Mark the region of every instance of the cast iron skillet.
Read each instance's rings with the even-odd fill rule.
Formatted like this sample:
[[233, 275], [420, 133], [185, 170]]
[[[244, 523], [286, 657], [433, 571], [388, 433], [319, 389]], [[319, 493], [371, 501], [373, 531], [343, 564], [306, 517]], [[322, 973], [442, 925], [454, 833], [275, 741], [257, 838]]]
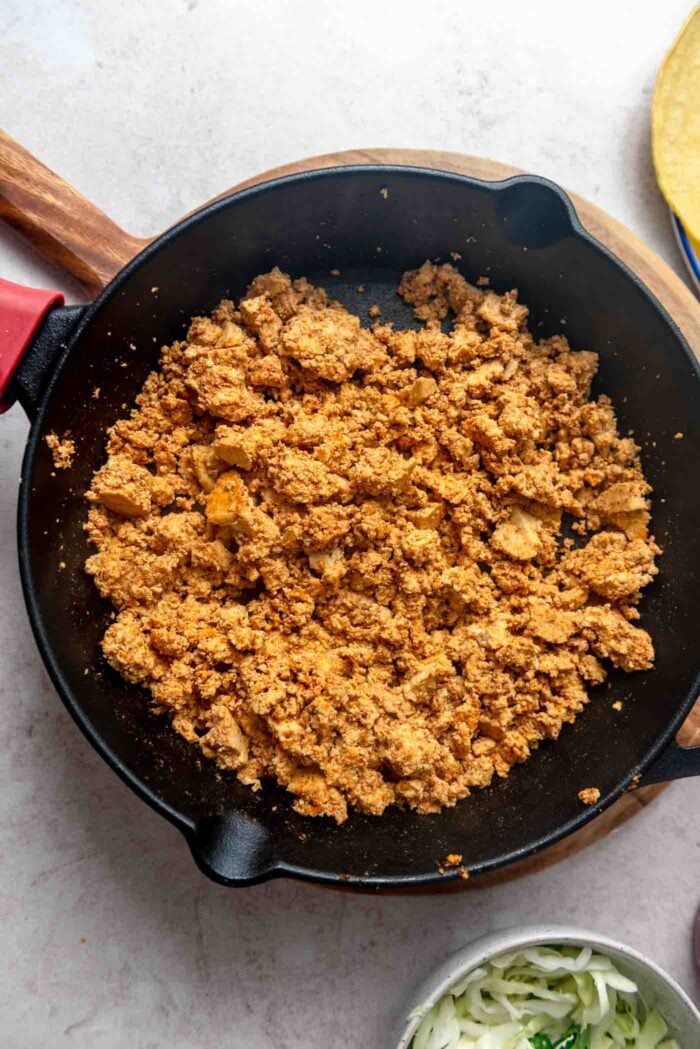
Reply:
[[[628, 269], [583, 230], [566, 195], [552, 183], [527, 175], [492, 184], [429, 169], [357, 166], [284, 177], [234, 194], [181, 222], [137, 256], [90, 306], [50, 309], [15, 374], [12, 389], [33, 421], [23, 466], [19, 508], [19, 559], [26, 602], [39, 649], [63, 701], [89, 740], [130, 787], [183, 832], [202, 871], [223, 884], [242, 886], [280, 875], [369, 886], [417, 886], [441, 880], [435, 861], [455, 851], [474, 875], [529, 856], [579, 827], [596, 813], [581, 806], [576, 793], [584, 786], [600, 787], [602, 808], [616, 799], [637, 775], [649, 782], [700, 773], [700, 750], [680, 749], [673, 739], [698, 693], [696, 596], [700, 582], [698, 452], [699, 373], [696, 361], [671, 319]], [[149, 711], [146, 691], [128, 685], [100, 659], [99, 642], [111, 612], [81, 568], [88, 551], [82, 528], [86, 510], [82, 494], [103, 458], [105, 430], [132, 402], [162, 343], [182, 336], [190, 316], [211, 310], [223, 296], [238, 297], [251, 278], [275, 265], [329, 287], [350, 308], [364, 313], [369, 302], [380, 302], [383, 317], [407, 326], [412, 317], [394, 293], [401, 273], [428, 258], [446, 258], [459, 251], [466, 276], [488, 275], [497, 292], [518, 286], [540, 336], [566, 329], [574, 347], [594, 348], [601, 356], [599, 387], [613, 396], [624, 431], [632, 427], [644, 446], [644, 468], [656, 491], [654, 528], [664, 548], [663, 571], [643, 602], [643, 622], [653, 633], [659, 656], [653, 672], [611, 676], [609, 686], [594, 691], [590, 707], [555, 745], [545, 744], [525, 766], [449, 810], [428, 818], [392, 809], [379, 819], [353, 814], [344, 825], [296, 816], [286, 793], [270, 784], [257, 794], [220, 772]], [[78, 450], [72, 470], [55, 473], [43, 437], [70, 429]], [[610, 710], [613, 697], [625, 703], [620, 714]], [[671, 436], [683, 432], [682, 452]]]

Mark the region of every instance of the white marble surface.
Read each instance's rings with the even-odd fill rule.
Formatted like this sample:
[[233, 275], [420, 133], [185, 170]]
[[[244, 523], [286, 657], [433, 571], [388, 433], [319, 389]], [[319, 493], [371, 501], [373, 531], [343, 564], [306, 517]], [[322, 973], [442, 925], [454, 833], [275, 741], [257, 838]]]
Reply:
[[[617, 936], [650, 953], [695, 994], [689, 935], [698, 899], [700, 782], [677, 783], [649, 810], [606, 841], [548, 872], [506, 886], [441, 898], [362, 898], [283, 881], [237, 893], [211, 885], [196, 871], [177, 832], [143, 806], [93, 753], [69, 720], [44, 673], [29, 631], [17, 577], [14, 526], [15, 495], [27, 424], [17, 408], [0, 420], [0, 705], [4, 742], [0, 752], [0, 1045], [5, 1049], [123, 1049], [334, 1049], [341, 1046], [378, 1048], [401, 994], [445, 953], [483, 930], [538, 919], [570, 919]], [[596, 201], [640, 234], [681, 273], [665, 210], [654, 187], [648, 155], [648, 111], [655, 70], [690, 0], [643, 6], [632, 0], [591, 0], [587, 3], [441, 0], [425, 3], [220, 0], [103, 0], [2, 0], [0, 42], [0, 124], [133, 232], [155, 232], [200, 202], [245, 176], [301, 156], [352, 146], [385, 145], [439, 147], [489, 156], [536, 170]], [[77, 291], [0, 229], [0, 273], [12, 279]]]

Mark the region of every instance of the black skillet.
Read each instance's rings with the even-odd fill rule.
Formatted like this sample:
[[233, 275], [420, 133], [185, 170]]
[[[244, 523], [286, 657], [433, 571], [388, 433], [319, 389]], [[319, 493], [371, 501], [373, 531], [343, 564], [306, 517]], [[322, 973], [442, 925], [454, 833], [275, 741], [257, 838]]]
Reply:
[[[681, 749], [673, 739], [698, 694], [697, 597], [700, 584], [700, 487], [698, 483], [700, 388], [698, 364], [671, 319], [638, 279], [584, 230], [564, 192], [549, 182], [527, 175], [492, 184], [443, 172], [403, 167], [356, 166], [285, 177], [233, 194], [182, 221], [128, 263], [89, 307], [60, 308], [40, 299], [18, 319], [16, 295], [0, 294], [0, 319], [11, 317], [27, 347], [9, 388], [33, 421], [23, 466], [19, 505], [19, 560], [27, 607], [40, 652], [67, 708], [93, 745], [134, 791], [182, 830], [202, 871], [226, 885], [249, 885], [281, 874], [327, 883], [408, 887], [443, 881], [435, 861], [458, 851], [472, 874], [494, 870], [534, 853], [582, 826], [640, 776], [645, 784], [700, 773], [700, 749]], [[250, 278], [274, 265], [326, 286], [352, 310], [379, 302], [383, 317], [407, 325], [412, 319], [394, 292], [401, 272], [429, 258], [447, 258], [452, 250], [461, 253], [460, 268], [471, 279], [486, 273], [498, 292], [517, 286], [530, 309], [535, 332], [544, 335], [565, 329], [575, 347], [593, 347], [601, 356], [599, 387], [613, 396], [624, 429], [633, 429], [644, 445], [644, 468], [656, 491], [654, 528], [664, 547], [662, 573], [643, 603], [643, 623], [654, 635], [659, 658], [653, 671], [629, 675], [612, 673], [609, 686], [594, 691], [589, 708], [555, 745], [545, 745], [525, 766], [449, 810], [430, 818], [392, 809], [379, 819], [354, 814], [340, 828], [327, 819], [306, 820], [291, 811], [289, 795], [269, 784], [258, 795], [218, 771], [149, 710], [146, 692], [127, 685], [100, 658], [99, 642], [111, 611], [81, 569], [86, 556], [84, 488], [103, 459], [105, 429], [131, 404], [162, 343], [181, 336], [190, 316], [210, 310], [223, 297], [239, 297]], [[27, 154], [0, 137], [0, 213], [90, 285], [115, 268], [115, 257], [138, 246], [122, 244], [110, 257], [104, 217], [64, 188], [68, 220], [55, 191], [48, 215], [22, 175]], [[78, 450], [71, 471], [55, 472], [43, 438], [49, 431], [73, 435]], [[585, 785], [601, 788], [601, 805], [586, 810], [576, 796]], [[610, 709], [613, 697], [625, 703], [620, 714]], [[27, 334], [43, 312], [38, 332]], [[673, 435], [683, 432], [682, 452]], [[0, 358], [11, 356], [7, 339]], [[94, 233], [93, 255], [84, 262]]]

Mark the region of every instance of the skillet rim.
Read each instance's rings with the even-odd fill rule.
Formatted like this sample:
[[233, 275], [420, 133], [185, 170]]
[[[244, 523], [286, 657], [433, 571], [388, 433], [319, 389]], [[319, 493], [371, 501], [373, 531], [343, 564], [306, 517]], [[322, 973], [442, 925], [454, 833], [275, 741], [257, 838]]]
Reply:
[[[536, 175], [523, 174], [496, 181], [480, 179], [438, 169], [399, 164], [360, 164], [315, 169], [271, 179], [228, 195], [187, 216], [152, 241], [112, 278], [108, 285], [84, 311], [56, 363], [35, 412], [22, 461], [17, 513], [18, 554], [21, 584], [34, 638], [51, 680], [69, 714], [96, 751], [131, 790], [183, 833], [201, 870], [219, 883], [231, 886], [252, 885], [282, 876], [339, 887], [411, 889], [453, 882], [459, 877], [457, 871], [390, 876], [348, 875], [287, 862], [274, 857], [265, 869], [243, 878], [225, 878], [206, 865], [198, 849], [198, 829], [197, 822], [172, 806], [131, 771], [93, 726], [64, 677], [60, 663], [49, 643], [35, 591], [32, 575], [28, 522], [31, 480], [45, 414], [64, 365], [99, 310], [117, 293], [129, 276], [173, 239], [186, 234], [191, 228], [240, 201], [272, 193], [288, 185], [325, 179], [413, 174], [419, 178], [470, 186], [496, 194], [520, 184], [544, 187], [563, 205], [571, 235], [610, 261], [636, 287], [669, 328], [677, 345], [700, 385], [700, 364], [673, 318], [640, 278], [619, 258], [584, 228], [567, 193], [552, 181]], [[643, 757], [596, 805], [583, 807], [581, 812], [548, 833], [539, 835], [527, 845], [470, 867], [471, 875], [489, 873], [534, 855], [579, 829], [611, 805], [632, 785], [632, 781], [649, 769], [673, 741], [700, 692], [700, 661], [692, 685], [676, 713]]]

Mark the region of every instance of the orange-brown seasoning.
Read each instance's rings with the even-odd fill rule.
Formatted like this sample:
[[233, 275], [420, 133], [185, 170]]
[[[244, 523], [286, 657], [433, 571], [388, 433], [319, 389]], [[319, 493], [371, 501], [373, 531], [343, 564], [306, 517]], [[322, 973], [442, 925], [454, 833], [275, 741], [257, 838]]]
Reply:
[[[641, 589], [655, 576], [656, 543], [647, 535], [649, 491], [633, 440], [620, 436], [609, 398], [589, 399], [598, 358], [588, 351], [573, 352], [562, 335], [535, 342], [515, 291], [504, 295], [468, 284], [452, 266], [427, 263], [402, 279], [400, 291], [426, 325], [418, 332], [376, 323], [372, 332], [320, 290], [275, 270], [255, 279], [242, 303], [222, 302], [211, 318], [195, 318], [185, 341], [163, 348], [160, 369], [149, 376], [132, 412], [110, 429], [106, 463], [92, 481], [87, 532], [96, 549], [86, 568], [118, 611], [102, 642], [106, 658], [126, 678], [150, 688], [156, 710], [167, 713], [176, 731], [255, 790], [269, 776], [291, 790], [299, 813], [345, 819], [350, 808], [377, 815], [392, 803], [434, 813], [503, 775], [578, 715], [588, 700], [587, 687], [606, 678], [605, 661], [629, 671], [650, 667], [652, 640], [636, 623]], [[576, 544], [562, 536], [564, 514], [582, 533]], [[453, 314], [449, 334], [438, 322]]]

